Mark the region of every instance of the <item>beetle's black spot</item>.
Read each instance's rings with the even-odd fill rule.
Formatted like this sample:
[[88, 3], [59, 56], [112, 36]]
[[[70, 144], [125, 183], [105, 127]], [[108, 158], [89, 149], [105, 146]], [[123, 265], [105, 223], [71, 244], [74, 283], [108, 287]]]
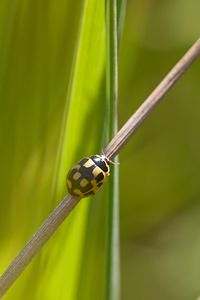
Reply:
[[101, 181], [104, 177], [103, 173], [99, 173], [97, 177], [95, 178], [97, 182], [97, 183]]
[[80, 166], [81, 165], [85, 164], [88, 160], [88, 158], [84, 158], [80, 161], [79, 162]]
[[69, 175], [70, 175], [70, 178], [72, 178], [77, 171], [76, 169], [72, 169]]
[[104, 182], [100, 182], [97, 186], [97, 187], [101, 187], [103, 183]]
[[87, 193], [84, 193], [84, 196], [88, 196], [96, 194], [92, 191], [91, 191]]

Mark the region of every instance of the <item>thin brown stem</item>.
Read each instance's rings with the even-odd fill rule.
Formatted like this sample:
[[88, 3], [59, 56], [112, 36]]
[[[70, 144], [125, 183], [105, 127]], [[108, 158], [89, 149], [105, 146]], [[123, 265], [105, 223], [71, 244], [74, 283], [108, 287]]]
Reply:
[[77, 205], [81, 198], [72, 197], [69, 193], [59, 204], [39, 228], [19, 253], [0, 278], [0, 298], [2, 298], [5, 293], [24, 270], [29, 264], [39, 251], [49, 239], [60, 225], [66, 218], [76, 205]]
[[[112, 140], [104, 151], [105, 155], [110, 159], [114, 158], [129, 140], [143, 122], [154, 109], [164, 96], [191, 65], [200, 54], [200, 38], [175, 66], [146, 100], [126, 123]], [[80, 200], [80, 198], [75, 198], [68, 194], [53, 211], [27, 243], [0, 278], [0, 299], [2, 297], [24, 270], [39, 251], [74, 208]]]
[[138, 109], [130, 118], [116, 135], [111, 141], [106, 148], [104, 152], [107, 157], [112, 160], [120, 151], [129, 140], [143, 122], [154, 109], [176, 82], [185, 72], [191, 65], [200, 54], [200, 38], [197, 41], [180, 60], [149, 96]]

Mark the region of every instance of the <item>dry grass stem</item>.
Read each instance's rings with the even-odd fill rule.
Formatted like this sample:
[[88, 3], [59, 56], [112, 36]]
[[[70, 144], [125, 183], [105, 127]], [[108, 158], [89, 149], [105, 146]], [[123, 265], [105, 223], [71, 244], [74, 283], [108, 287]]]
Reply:
[[129, 140], [143, 122], [154, 109], [176, 82], [185, 72], [191, 65], [200, 54], [200, 38], [197, 41], [180, 60], [167, 75], [143, 103], [138, 109], [130, 118], [116, 135], [111, 141], [106, 148], [104, 152], [107, 157], [112, 160], [120, 151]]
[[0, 298], [1, 298], [28, 265], [34, 257], [53, 234], [60, 225], [66, 218], [76, 205], [77, 205], [81, 198], [75, 198], [68, 194], [59, 204], [39, 228], [19, 253], [0, 278]]
[[[108, 158], [113, 159], [116, 155], [124, 146], [147, 117], [153, 110], [175, 83], [183, 74], [200, 54], [200, 38], [175, 66], [146, 100], [132, 116], [112, 140], [104, 151]], [[53, 211], [27, 243], [0, 278], [0, 298], [1, 298], [28, 265], [34, 257], [53, 234], [60, 225], [70, 213], [80, 200], [80, 198], [75, 198], [68, 194]]]

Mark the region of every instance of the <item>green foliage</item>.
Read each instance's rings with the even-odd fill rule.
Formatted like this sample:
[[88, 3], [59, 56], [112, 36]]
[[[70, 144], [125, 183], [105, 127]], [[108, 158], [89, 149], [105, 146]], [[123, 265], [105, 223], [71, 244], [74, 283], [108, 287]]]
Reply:
[[[33, 51], [33, 55], [36, 62], [32, 59], [29, 52], [26, 53], [31, 75], [35, 75], [34, 79], [38, 85], [35, 89], [30, 87], [32, 82], [29, 77], [26, 78], [25, 91], [33, 93], [32, 97], [36, 112], [41, 117], [33, 123], [34, 117], [34, 111], [28, 111], [25, 117], [29, 120], [29, 114], [32, 119], [29, 126], [21, 119], [19, 125], [24, 126], [24, 130], [19, 132], [19, 138], [16, 137], [17, 142], [25, 143], [26, 134], [30, 134], [29, 141], [34, 145], [29, 158], [25, 159], [22, 164], [23, 169], [21, 178], [17, 180], [19, 196], [23, 193], [23, 199], [18, 199], [18, 193], [14, 203], [15, 207], [10, 217], [12, 227], [17, 224], [13, 230], [20, 249], [41, 222], [62, 198], [66, 193], [65, 180], [66, 174], [72, 164], [82, 157], [95, 153], [99, 153], [101, 148], [105, 118], [105, 97], [104, 93], [105, 71], [105, 4], [98, 1], [85, 1], [81, 14], [81, 22], [79, 22], [79, 31], [66, 104], [59, 97], [60, 73], [57, 81], [58, 87], [51, 80], [55, 75], [56, 68], [62, 67], [62, 74], [66, 81], [67, 76], [63, 73], [65, 66], [61, 56], [67, 56], [68, 45], [64, 42], [67, 37], [67, 31], [56, 26], [56, 21], [54, 28], [51, 12], [58, 10], [49, 2], [47, 12], [42, 5], [33, 4], [33, 11], [21, 6], [15, 12], [17, 21], [23, 24], [23, 16], [18, 16], [23, 10], [27, 9], [25, 17], [33, 29], [39, 53]], [[89, 214], [91, 209], [91, 200], [81, 201], [78, 209], [73, 213], [44, 248], [29, 268], [29, 274], [22, 275], [22, 281], [18, 281], [12, 290], [6, 295], [7, 299], [12, 298], [14, 294], [16, 299], [26, 298], [30, 292], [29, 299], [52, 299], [59, 298], [76, 299], [79, 290], [85, 245], [86, 234], [88, 230]], [[70, 18], [71, 11], [63, 1], [63, 12], [60, 8], [58, 13], [63, 19], [56, 19], [57, 23], [66, 21]], [[18, 96], [13, 103], [24, 108], [24, 104], [29, 108], [32, 103], [30, 97], [25, 97], [20, 100]], [[59, 40], [60, 45], [49, 45], [56, 29], [58, 34], [62, 34]], [[64, 115], [58, 147], [58, 138], [61, 122], [59, 122], [64, 110]], [[39, 11], [39, 17], [33, 25], [34, 9]], [[26, 42], [31, 49], [32, 36], [28, 35]], [[16, 164], [23, 156], [23, 152], [16, 154]], [[30, 130], [35, 130], [40, 138], [33, 141], [34, 135]], [[23, 28], [19, 27], [17, 33], [20, 37], [24, 33]], [[2, 271], [9, 262], [4, 259], [5, 263], [2, 267]], [[23, 45], [19, 42], [19, 50], [23, 51]], [[20, 119], [20, 107], [16, 118]], [[18, 254], [15, 248], [11, 256]], [[21, 76], [16, 76], [16, 80], [22, 80]], [[93, 199], [94, 205], [98, 205], [98, 201]], [[38, 20], [42, 22], [38, 28]], [[18, 125], [17, 120], [14, 120], [14, 124]], [[30, 68], [36, 68], [35, 73]], [[51, 157], [46, 157], [49, 151]], [[16, 175], [19, 170], [15, 167]], [[53, 127], [57, 121], [57, 128]], [[58, 149], [56, 161], [56, 147]], [[49, 64], [52, 66], [51, 74]], [[62, 51], [64, 46], [67, 51]], [[10, 112], [8, 107], [5, 112]], [[13, 242], [11, 238], [8, 244]], [[36, 128], [32, 129], [35, 123]], [[20, 88], [16, 83], [16, 88]], [[30, 191], [34, 191], [33, 196]]]
[[[105, 62], [105, 50], [104, 7], [103, 3], [96, 1], [85, 1], [85, 6], [82, 12], [82, 20], [80, 27], [79, 35], [71, 77], [71, 81], [68, 94], [60, 141], [53, 185], [52, 199], [54, 203], [59, 201], [63, 196], [63, 183], [65, 180], [67, 170], [79, 159], [90, 154], [99, 152], [102, 138], [102, 128], [104, 127], [105, 111], [105, 101], [99, 101], [103, 91], [102, 84], [104, 78]], [[38, 298], [54, 299], [57, 297], [63, 299], [77, 299], [77, 295], [79, 288], [79, 282], [81, 275], [82, 262], [84, 259], [84, 246], [91, 203], [89, 199], [81, 201], [79, 207], [69, 218], [48, 245], [42, 254], [41, 276], [37, 285], [38, 289]], [[95, 114], [96, 108], [99, 113]]]

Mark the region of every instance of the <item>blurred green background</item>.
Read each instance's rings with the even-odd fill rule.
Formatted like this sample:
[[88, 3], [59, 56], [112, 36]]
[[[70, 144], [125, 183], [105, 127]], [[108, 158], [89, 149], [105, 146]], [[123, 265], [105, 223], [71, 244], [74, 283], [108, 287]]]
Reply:
[[[166, 299], [177, 300], [196, 299], [200, 294], [200, 144], [199, 136], [200, 130], [200, 60], [199, 58], [145, 122], [128, 144], [120, 153], [120, 210], [122, 299], [155, 300]], [[1, 167], [0, 184], [1, 193], [0, 208], [0, 268], [1, 274], [50, 212], [45, 208], [51, 193], [52, 181], [67, 91], [83, 5], [82, 1], [62, 0], [52, 1], [0, 0], [0, 163]], [[120, 128], [199, 36], [199, 20], [200, 2], [197, 0], [127, 1], [127, 7], [124, 28], [119, 51], [119, 126]], [[7, 299], [42, 299], [49, 300], [48, 296], [29, 296], [30, 291], [37, 289], [37, 283], [42, 272], [39, 268], [41, 256], [32, 263], [4, 298]], [[95, 242], [94, 251], [98, 251], [100, 265], [103, 255], [103, 234]], [[101, 208], [102, 217], [97, 220], [100, 228], [105, 226], [104, 212]], [[92, 289], [95, 274], [87, 280], [87, 289]], [[82, 282], [79, 293], [85, 288]], [[102, 83], [102, 96], [105, 88]], [[95, 287], [99, 294], [98, 283]], [[51, 252], [47, 258], [51, 261]], [[88, 245], [93, 242], [88, 238]], [[85, 143], [89, 141], [88, 134]], [[83, 299], [93, 299], [87, 296]]]

